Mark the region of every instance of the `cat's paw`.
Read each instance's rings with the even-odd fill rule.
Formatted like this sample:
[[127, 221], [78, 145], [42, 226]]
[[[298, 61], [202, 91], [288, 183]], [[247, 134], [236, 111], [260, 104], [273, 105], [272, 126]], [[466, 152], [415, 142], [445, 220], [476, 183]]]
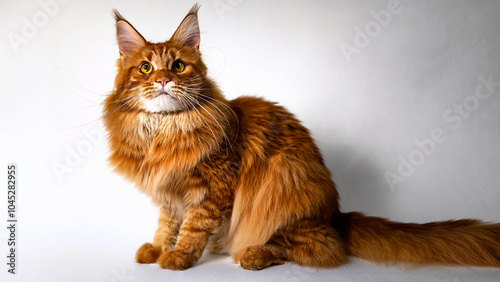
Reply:
[[153, 246], [149, 243], [145, 243], [138, 249], [135, 256], [136, 262], [141, 263], [156, 263], [161, 254], [161, 249]]
[[159, 264], [161, 268], [175, 270], [184, 270], [190, 267], [195, 263], [196, 259], [192, 255], [188, 254], [179, 251], [171, 250], [173, 251], [168, 251], [162, 254], [158, 260], [158, 264]]
[[237, 260], [240, 264], [242, 268], [250, 270], [259, 270], [274, 264], [283, 264], [284, 262], [283, 260], [278, 258], [270, 251], [260, 247], [249, 247], [242, 250], [237, 257]]

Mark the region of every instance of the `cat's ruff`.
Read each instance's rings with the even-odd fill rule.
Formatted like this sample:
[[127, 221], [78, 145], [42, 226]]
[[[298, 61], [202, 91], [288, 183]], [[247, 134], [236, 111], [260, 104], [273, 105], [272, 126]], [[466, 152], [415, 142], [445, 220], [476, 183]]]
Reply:
[[161, 207], [158, 228], [151, 243], [144, 244], [136, 251], [136, 261], [140, 263], [158, 263], [162, 268], [185, 269], [194, 265], [206, 248], [213, 252], [230, 254], [245, 269], [258, 269], [288, 261], [315, 267], [333, 267], [346, 263], [349, 255], [383, 263], [429, 264], [488, 266], [500, 267], [500, 224], [487, 224], [474, 220], [449, 221], [424, 224], [404, 224], [355, 213], [340, 213], [337, 191], [320, 153], [308, 131], [295, 117], [279, 105], [254, 97], [243, 97], [228, 101], [207, 74], [199, 49], [200, 37], [197, 14], [199, 6], [194, 6], [182, 22], [170, 40], [162, 43], [150, 43], [127, 21], [115, 10], [117, 35], [120, 57], [117, 62], [118, 71], [115, 81], [115, 89], [106, 99], [103, 112], [110, 150], [109, 160], [115, 171], [123, 175]]

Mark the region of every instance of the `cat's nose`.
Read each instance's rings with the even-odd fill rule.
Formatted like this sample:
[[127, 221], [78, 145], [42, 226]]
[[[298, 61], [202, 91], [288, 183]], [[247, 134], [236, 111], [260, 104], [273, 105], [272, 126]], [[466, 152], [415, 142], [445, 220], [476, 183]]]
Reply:
[[155, 82], [160, 84], [164, 87], [169, 81], [167, 78], [161, 78], [155, 81]]

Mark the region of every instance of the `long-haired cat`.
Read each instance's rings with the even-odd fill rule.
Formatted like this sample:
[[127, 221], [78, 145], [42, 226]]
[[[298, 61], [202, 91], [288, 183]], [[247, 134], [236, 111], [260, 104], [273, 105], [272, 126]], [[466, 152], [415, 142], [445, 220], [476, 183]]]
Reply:
[[105, 101], [104, 112], [105, 125], [109, 133], [110, 161], [115, 170], [137, 185], [138, 189], [149, 196], [160, 208], [158, 227], [152, 242], [143, 245], [136, 251], [136, 261], [140, 263], [157, 263], [163, 268], [182, 270], [191, 267], [200, 257], [206, 248], [212, 252], [228, 254], [245, 269], [258, 269], [288, 261], [315, 267], [334, 267], [346, 263], [349, 255], [383, 263], [464, 265], [500, 267], [500, 224], [488, 224], [475, 220], [464, 220], [419, 224], [398, 223], [357, 213], [340, 213], [338, 192], [320, 153], [309, 133], [293, 115], [277, 104], [253, 97], [243, 97], [228, 101], [208, 75], [199, 50], [200, 36], [197, 16], [198, 6], [194, 6], [168, 41], [161, 43], [150, 43], [127, 21], [115, 10], [118, 46], [120, 57], [117, 62], [118, 70], [114, 90]]

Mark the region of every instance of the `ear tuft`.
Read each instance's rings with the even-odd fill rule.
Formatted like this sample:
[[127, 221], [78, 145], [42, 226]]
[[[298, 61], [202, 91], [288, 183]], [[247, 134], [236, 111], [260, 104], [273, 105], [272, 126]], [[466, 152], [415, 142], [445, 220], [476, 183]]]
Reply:
[[192, 7], [188, 13], [188, 15], [194, 14], [192, 15], [197, 15], [198, 12], [200, 8], [200, 6], [198, 3], [196, 4]]
[[118, 11], [114, 9], [113, 11], [116, 22], [117, 37], [118, 47], [119, 45], [120, 56], [127, 56], [131, 54], [139, 48], [143, 47], [145, 45], [146, 41], [138, 31], [121, 15]]
[[200, 7], [197, 3], [191, 9], [178, 28], [172, 37], [171, 40], [184, 44], [189, 46], [198, 48], [200, 43], [200, 33], [197, 14]]
[[117, 9], [113, 9], [113, 11], [112, 9], [114, 17], [117, 22], [121, 20], [126, 21], [124, 17], [119, 13]]

